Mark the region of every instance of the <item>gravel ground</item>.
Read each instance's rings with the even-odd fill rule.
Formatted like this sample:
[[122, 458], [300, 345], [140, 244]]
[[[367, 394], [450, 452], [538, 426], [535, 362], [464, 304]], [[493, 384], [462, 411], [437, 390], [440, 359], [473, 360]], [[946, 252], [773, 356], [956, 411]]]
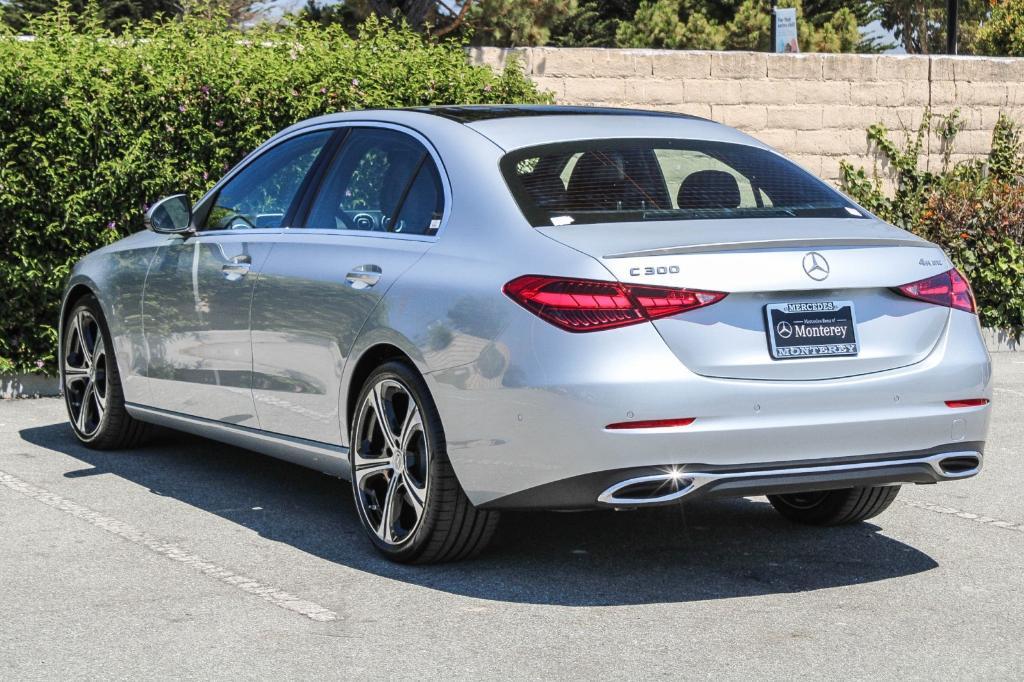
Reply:
[[293, 678], [373, 676], [380, 678], [582, 678], [808, 676], [855, 678], [1023, 678], [1024, 662], [1024, 354], [996, 354], [996, 399], [984, 473], [968, 482], [904, 488], [891, 509], [871, 523], [837, 529], [799, 528], [785, 523], [762, 498], [697, 502], [676, 508], [619, 513], [506, 515], [494, 548], [476, 562], [434, 567], [396, 567], [376, 557], [358, 529], [347, 484], [291, 465], [197, 438], [169, 434], [134, 452], [96, 453], [75, 444], [58, 399], [0, 401], [0, 678]]

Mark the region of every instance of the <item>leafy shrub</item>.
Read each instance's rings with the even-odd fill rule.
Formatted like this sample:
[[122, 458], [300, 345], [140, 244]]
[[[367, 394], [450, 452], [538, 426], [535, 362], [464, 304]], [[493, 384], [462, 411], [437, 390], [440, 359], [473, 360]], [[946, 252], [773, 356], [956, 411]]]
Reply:
[[242, 32], [228, 28], [223, 20], [192, 16], [162, 24], [147, 23], [114, 36], [96, 21], [55, 14], [32, 25], [33, 41], [0, 34], [0, 224], [3, 228], [0, 271], [0, 371], [53, 371], [60, 291], [73, 263], [86, 253], [142, 228], [141, 217], [147, 201], [181, 189], [196, 198], [247, 152], [278, 130], [307, 117], [349, 109], [453, 103], [533, 102], [548, 101], [515, 66], [500, 74], [467, 63], [461, 42], [432, 42], [409, 30], [370, 18], [353, 39], [339, 26], [324, 27], [304, 22], [282, 26], [261, 26]]
[[[879, 124], [868, 129], [868, 137], [889, 164], [895, 183], [894, 191], [887, 193], [877, 173], [842, 163], [844, 189], [864, 206], [884, 219], [941, 245], [955, 264], [971, 281], [976, 296], [982, 325], [1006, 329], [1018, 337], [1024, 330], [1024, 159], [1020, 132], [1010, 119], [1001, 116], [994, 129], [992, 147], [987, 159], [950, 165], [956, 136], [962, 126], [958, 111], [936, 121], [927, 111], [919, 128], [910, 135], [902, 148], [890, 139], [889, 131]], [[918, 162], [930, 131], [941, 139], [943, 162], [940, 172], [930, 172], [920, 168]]]

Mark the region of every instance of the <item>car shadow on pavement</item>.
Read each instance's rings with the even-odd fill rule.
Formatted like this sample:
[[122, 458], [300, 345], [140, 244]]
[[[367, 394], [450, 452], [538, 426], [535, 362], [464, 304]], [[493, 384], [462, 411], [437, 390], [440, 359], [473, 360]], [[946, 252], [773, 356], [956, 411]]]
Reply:
[[582, 606], [682, 602], [798, 592], [878, 581], [924, 572], [938, 566], [930, 556], [882, 534], [872, 523], [825, 529], [796, 526], [785, 521], [763, 500], [740, 499], [692, 502], [683, 506], [623, 512], [546, 513], [506, 513], [491, 548], [475, 561], [435, 566], [400, 566], [381, 559], [361, 533], [347, 483], [285, 462], [185, 434], [162, 432], [151, 444], [130, 452], [100, 452], [80, 446], [65, 423], [23, 429], [19, 435], [30, 443], [71, 456], [89, 466], [64, 475], [70, 479], [111, 474], [216, 515], [327, 561], [403, 582], [470, 597], [519, 603]]

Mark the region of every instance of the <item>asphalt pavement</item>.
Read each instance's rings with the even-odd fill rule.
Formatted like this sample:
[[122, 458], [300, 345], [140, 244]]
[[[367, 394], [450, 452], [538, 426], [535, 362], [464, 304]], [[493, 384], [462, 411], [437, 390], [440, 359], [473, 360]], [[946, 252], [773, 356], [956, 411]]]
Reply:
[[762, 498], [692, 502], [682, 507], [626, 512], [507, 514], [491, 551], [473, 562], [425, 567], [396, 566], [379, 558], [360, 534], [347, 483], [246, 451], [170, 432], [134, 452], [94, 452], [76, 444], [57, 398], [0, 402], [0, 680], [141, 678], [264, 679], [314, 678], [607, 679], [735, 677], [919, 678], [1022, 679], [1024, 663], [1024, 354], [995, 354], [996, 403], [983, 474], [966, 482], [904, 488], [891, 509], [869, 523], [835, 529], [800, 528], [784, 521]]

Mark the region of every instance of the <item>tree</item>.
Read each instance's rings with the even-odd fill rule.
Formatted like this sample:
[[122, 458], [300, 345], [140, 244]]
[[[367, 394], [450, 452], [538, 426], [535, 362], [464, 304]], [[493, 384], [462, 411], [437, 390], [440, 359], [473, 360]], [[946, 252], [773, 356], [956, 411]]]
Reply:
[[466, 4], [472, 3], [466, 18], [466, 26], [472, 29], [472, 41], [477, 44], [497, 46], [521, 46], [544, 45], [549, 42], [552, 25], [557, 18], [572, 13], [576, 8], [576, 0], [464, 0]]
[[1024, 56], [1024, 0], [1002, 0], [992, 8], [991, 17], [981, 26], [977, 32], [975, 40], [971, 46], [971, 50], [977, 54], [1016, 56]]
[[[944, 52], [946, 43], [946, 3], [927, 2], [926, 0], [889, 0], [878, 4], [878, 15], [884, 29], [891, 31], [907, 53], [924, 54]], [[974, 41], [974, 37], [989, 14], [989, 0], [959, 0], [959, 32], [961, 45], [970, 46]]]
[[207, 17], [223, 16], [233, 23], [241, 23], [254, 17], [251, 0], [12, 0], [3, 8], [2, 21], [17, 32], [26, 31], [32, 19], [57, 11], [63, 11], [76, 23], [94, 19], [102, 26], [118, 33], [141, 21], [179, 16], [186, 12]]
[[[617, 44], [622, 47], [658, 47], [678, 49], [721, 49], [765, 51], [769, 49], [771, 20], [769, 4], [763, 0], [745, 0], [734, 6], [732, 12], [725, 21], [715, 18], [723, 16], [722, 12], [708, 13], [694, 9], [698, 4], [690, 0], [647, 0], [640, 5], [631, 22], [620, 22], [616, 35]], [[863, 17], [870, 17], [870, 10], [862, 3], [856, 7], [841, 6], [835, 9], [822, 2], [816, 3], [819, 13], [809, 16], [800, 0], [781, 0], [779, 7], [796, 7], [799, 41], [804, 51], [834, 52], [873, 51], [877, 48], [862, 39], [859, 31], [858, 6]]]
[[474, 4], [474, 0], [463, 0], [461, 5], [453, 0], [343, 0], [337, 3], [330, 2], [318, 5], [314, 0], [307, 0], [307, 4], [298, 14], [301, 19], [324, 24], [339, 23], [352, 33], [359, 24], [370, 16], [375, 16], [406, 24], [418, 32], [438, 37], [446, 35], [461, 28]]
[[571, 47], [612, 47], [616, 45], [616, 33], [619, 25], [632, 19], [640, 5], [640, 0], [582, 0], [569, 12], [556, 18], [551, 27], [550, 41], [552, 45]]

